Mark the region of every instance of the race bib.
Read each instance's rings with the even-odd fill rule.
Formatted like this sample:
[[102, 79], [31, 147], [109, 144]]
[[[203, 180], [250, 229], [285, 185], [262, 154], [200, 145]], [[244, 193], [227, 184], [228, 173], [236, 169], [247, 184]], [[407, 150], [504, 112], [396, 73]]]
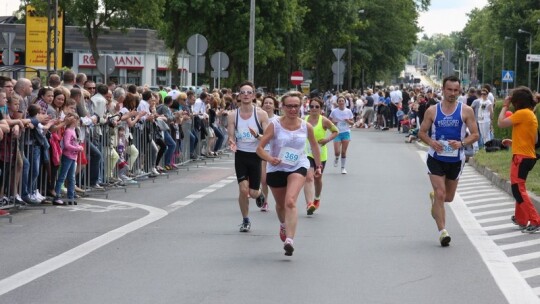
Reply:
[[292, 166], [296, 165], [300, 160], [300, 159], [302, 152], [298, 150], [292, 148], [286, 147], [282, 147], [280, 151], [279, 158], [280, 158], [282, 163], [285, 164]]
[[238, 129], [237, 134], [237, 139], [241, 142], [254, 142], [258, 140], [251, 134], [249, 129], [247, 128], [243, 129]]
[[340, 130], [344, 130], [348, 128], [349, 126], [349, 124], [345, 121], [341, 121], [339, 122], [338, 123], [338, 127]]
[[459, 150], [458, 149], [454, 149], [450, 146], [448, 141], [444, 140], [439, 140], [439, 142], [442, 146], [443, 144], [443, 151], [440, 153], [438, 153], [439, 156], [452, 157], [457, 157], [458, 155]]

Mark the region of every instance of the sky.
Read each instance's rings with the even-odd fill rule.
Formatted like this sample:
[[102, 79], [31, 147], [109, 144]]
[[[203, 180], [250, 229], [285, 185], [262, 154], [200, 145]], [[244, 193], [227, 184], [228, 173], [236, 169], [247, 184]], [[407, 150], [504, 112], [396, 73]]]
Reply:
[[[449, 34], [453, 31], [461, 31], [466, 25], [468, 18], [466, 14], [476, 7], [481, 8], [487, 4], [488, 0], [431, 0], [431, 4], [428, 11], [420, 14], [419, 21], [419, 26], [423, 28], [424, 32], [418, 36], [422, 37], [423, 33], [431, 36], [435, 33]], [[11, 15], [13, 11], [17, 10], [20, 2], [20, 0], [0, 0], [0, 16], [4, 16]]]
[[467, 14], [474, 8], [483, 8], [488, 2], [488, 0], [431, 0], [431, 4], [428, 11], [420, 14], [418, 22], [419, 26], [425, 31], [418, 36], [422, 37], [424, 33], [431, 37], [434, 33], [449, 34], [454, 31], [462, 31], [468, 20]]
[[13, 12], [17, 10], [20, 4], [20, 0], [1, 0], [0, 3], [0, 16], [11, 16]]

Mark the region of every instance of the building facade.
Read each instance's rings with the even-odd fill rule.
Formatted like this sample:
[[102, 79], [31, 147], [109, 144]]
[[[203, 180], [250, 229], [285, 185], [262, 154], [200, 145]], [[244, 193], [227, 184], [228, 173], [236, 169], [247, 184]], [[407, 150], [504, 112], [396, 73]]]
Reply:
[[[171, 85], [171, 72], [169, 66], [169, 57], [164, 42], [158, 38], [156, 30], [140, 29], [128, 29], [125, 33], [118, 30], [113, 30], [102, 33], [98, 40], [98, 48], [100, 56], [110, 55], [115, 63], [115, 70], [107, 78], [118, 83], [129, 83], [139, 85], [148, 85], [152, 86], [161, 85], [167, 86]], [[98, 82], [105, 82], [102, 74], [98, 71], [89, 47], [89, 43], [77, 26], [66, 26], [64, 41], [65, 46], [63, 63], [59, 67], [68, 67], [76, 73], [86, 73], [88, 78]], [[15, 65], [23, 65], [32, 66], [25, 63], [25, 24], [0, 24], [0, 33], [15, 32], [15, 39], [12, 45], [12, 49], [15, 53], [16, 59]], [[187, 72], [189, 64], [188, 55], [181, 54], [178, 58], [180, 77], [180, 81], [177, 85], [191, 85], [191, 73]], [[0, 49], [7, 49], [7, 43], [2, 38]], [[0, 57], [0, 67], [4, 65]]]

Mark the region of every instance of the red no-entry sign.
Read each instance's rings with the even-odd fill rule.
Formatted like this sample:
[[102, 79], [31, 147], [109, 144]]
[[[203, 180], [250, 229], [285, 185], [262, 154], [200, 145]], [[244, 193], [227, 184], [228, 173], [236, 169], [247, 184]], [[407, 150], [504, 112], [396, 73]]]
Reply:
[[303, 75], [301, 71], [293, 71], [291, 75], [291, 83], [294, 85], [301, 85], [304, 80]]

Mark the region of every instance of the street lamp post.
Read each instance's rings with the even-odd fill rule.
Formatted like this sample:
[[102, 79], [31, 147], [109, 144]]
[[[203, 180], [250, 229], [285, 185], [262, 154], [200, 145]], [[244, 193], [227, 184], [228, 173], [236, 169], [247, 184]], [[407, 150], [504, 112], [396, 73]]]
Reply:
[[[518, 33], [521, 33], [528, 34], [530, 39], [529, 40], [529, 54], [532, 54], [532, 35], [530, 32], [520, 29], [519, 28]], [[529, 61], [528, 79], [528, 86], [530, 89], [531, 85], [531, 61]]]
[[249, 39], [248, 62], [248, 80], [252, 82], [254, 82], [254, 59], [255, 37], [255, 0], [251, 0], [250, 5], [250, 11], [249, 34]]

